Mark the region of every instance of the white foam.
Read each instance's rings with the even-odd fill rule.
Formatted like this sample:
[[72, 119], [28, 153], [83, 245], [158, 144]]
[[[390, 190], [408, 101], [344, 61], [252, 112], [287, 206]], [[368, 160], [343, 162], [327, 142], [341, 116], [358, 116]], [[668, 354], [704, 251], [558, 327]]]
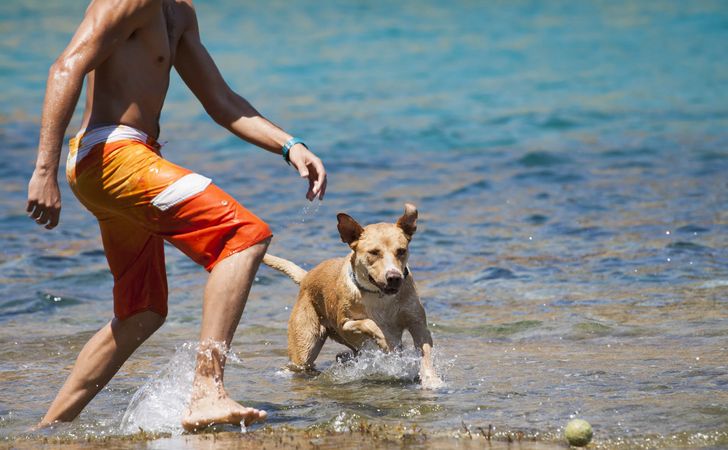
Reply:
[[[190, 400], [199, 345], [196, 341], [183, 344], [177, 348], [175, 354], [163, 369], [151, 377], [133, 396], [123, 416], [120, 427], [121, 432], [130, 434], [143, 430], [147, 432], [170, 433], [174, 435], [181, 435], [184, 430], [181, 424]], [[224, 343], [214, 343], [217, 350], [225, 353], [228, 368], [231, 364], [238, 364], [242, 361], [231, 351], [224, 351]], [[213, 357], [209, 348], [203, 352], [209, 358]], [[241, 431], [245, 433], [245, 428], [241, 426]]]
[[[398, 381], [414, 382], [419, 374], [421, 357], [418, 351], [413, 348], [386, 353], [376, 348], [367, 347], [363, 349], [354, 357], [346, 361], [336, 362], [322, 373], [324, 379], [334, 384], [343, 384], [363, 380]], [[433, 360], [436, 372], [442, 377], [444, 368], [440, 363], [439, 359], [435, 353]]]
[[161, 432], [179, 435], [184, 431], [181, 425], [182, 419], [189, 401], [194, 374], [197, 347], [197, 343], [185, 343], [177, 349], [175, 354], [168, 364], [158, 373], [149, 379], [133, 396], [122, 419], [121, 428], [122, 433], [136, 433], [141, 429], [148, 432]]

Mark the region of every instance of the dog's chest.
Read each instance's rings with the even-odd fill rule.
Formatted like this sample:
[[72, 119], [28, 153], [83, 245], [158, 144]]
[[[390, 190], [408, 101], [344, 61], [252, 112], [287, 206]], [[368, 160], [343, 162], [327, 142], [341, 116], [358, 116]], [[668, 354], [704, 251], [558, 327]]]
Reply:
[[382, 328], [386, 327], [387, 329], [394, 330], [398, 328], [398, 318], [400, 310], [399, 303], [395, 297], [387, 296], [380, 296], [377, 294], [371, 294], [367, 293], [360, 299], [358, 311], [362, 316], [361, 318], [368, 318], [372, 320]]

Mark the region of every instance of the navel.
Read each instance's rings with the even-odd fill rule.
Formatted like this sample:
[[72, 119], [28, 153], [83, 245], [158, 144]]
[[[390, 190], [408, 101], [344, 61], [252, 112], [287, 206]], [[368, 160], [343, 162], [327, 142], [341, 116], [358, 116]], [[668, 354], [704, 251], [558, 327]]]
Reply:
[[164, 56], [158, 56], [157, 61], [158, 63], [162, 63], [165, 59]]

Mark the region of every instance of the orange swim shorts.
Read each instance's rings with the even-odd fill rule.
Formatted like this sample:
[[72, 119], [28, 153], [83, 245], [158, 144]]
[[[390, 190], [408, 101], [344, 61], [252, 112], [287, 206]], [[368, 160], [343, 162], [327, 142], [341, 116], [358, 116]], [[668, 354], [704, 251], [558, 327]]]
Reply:
[[83, 131], [71, 139], [66, 174], [72, 190], [79, 200], [98, 220], [105, 252], [114, 280], [114, 315], [121, 320], [149, 309], [163, 316], [167, 315], [167, 287], [163, 241], [168, 241], [210, 272], [220, 260], [268, 238], [273, 234], [266, 224], [205, 177], [178, 166], [162, 158], [159, 144], [141, 131], [121, 124]]

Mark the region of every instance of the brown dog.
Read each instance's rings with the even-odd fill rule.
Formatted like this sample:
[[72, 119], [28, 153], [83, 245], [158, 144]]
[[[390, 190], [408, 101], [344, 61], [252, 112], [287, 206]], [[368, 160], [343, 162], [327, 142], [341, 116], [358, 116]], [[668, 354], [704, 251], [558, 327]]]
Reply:
[[432, 337], [427, 327], [425, 311], [419, 299], [413, 278], [407, 267], [409, 243], [416, 230], [417, 210], [414, 205], [406, 204], [404, 213], [395, 224], [379, 223], [363, 227], [347, 214], [338, 213], [338, 228], [342, 241], [348, 244], [353, 251], [346, 257], [326, 260], [308, 272], [288, 260], [266, 254], [263, 263], [286, 274], [300, 285], [300, 291], [288, 324], [288, 352], [291, 362], [300, 370], [312, 369], [325, 340], [329, 337], [357, 352], [367, 340], [372, 340], [383, 350], [388, 352], [400, 346], [404, 329], [408, 330], [421, 354], [420, 378], [423, 388], [437, 388], [443, 384], [432, 366]]

